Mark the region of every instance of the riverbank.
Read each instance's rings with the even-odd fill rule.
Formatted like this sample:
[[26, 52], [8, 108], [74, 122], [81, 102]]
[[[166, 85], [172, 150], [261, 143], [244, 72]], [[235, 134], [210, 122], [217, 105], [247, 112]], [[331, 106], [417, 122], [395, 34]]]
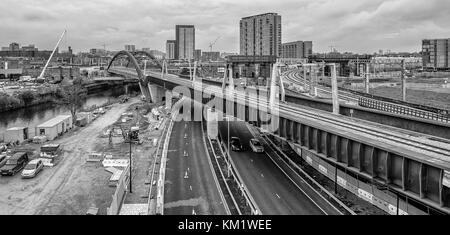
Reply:
[[[13, 92], [0, 92], [0, 113], [5, 112], [13, 111], [45, 104], [58, 105], [63, 96], [62, 95], [62, 88], [57, 85], [51, 85], [37, 88], [29, 89], [18, 90]], [[88, 91], [88, 97], [97, 95], [107, 90], [115, 90], [122, 86], [118, 85], [114, 85], [112, 86], [102, 87], [102, 89], [96, 89]], [[132, 96], [138, 95], [136, 89], [134, 89], [130, 92]]]
[[59, 87], [53, 86], [47, 87], [40, 87], [36, 89], [26, 89], [14, 91], [12, 94], [9, 92], [0, 92], [0, 112], [5, 112], [25, 108], [43, 104], [50, 103], [54, 103], [62, 97], [62, 91]]

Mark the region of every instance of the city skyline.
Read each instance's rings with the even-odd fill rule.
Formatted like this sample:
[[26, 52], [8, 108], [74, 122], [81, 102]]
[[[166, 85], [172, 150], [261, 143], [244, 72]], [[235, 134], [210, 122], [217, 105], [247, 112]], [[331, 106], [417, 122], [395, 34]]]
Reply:
[[[180, 1], [176, 0], [162, 1], [145, 1], [141, 0], [127, 1], [107, 1], [101, 0], [81, 2], [63, 1], [56, 2], [47, 0], [32, 1], [26, 0], [17, 1], [5, 0], [0, 9], [5, 13], [0, 16], [1, 24], [0, 45], [6, 46], [13, 42], [17, 42], [22, 45], [35, 44], [38, 48], [51, 49], [62, 31], [67, 28], [68, 34], [61, 47], [72, 46], [75, 52], [86, 51], [92, 48], [102, 48], [105, 43], [108, 50], [118, 50], [127, 44], [134, 44], [138, 48], [148, 47], [164, 51], [166, 40], [174, 37], [173, 27], [177, 24], [191, 24], [196, 26], [196, 48], [207, 49], [210, 42], [221, 35], [213, 50], [229, 52], [239, 52], [239, 20], [244, 17], [275, 11], [283, 17], [283, 42], [302, 40], [314, 41], [316, 52], [328, 52], [331, 46], [342, 52], [371, 53], [381, 50], [416, 52], [421, 50], [421, 40], [428, 38], [448, 38], [450, 34], [450, 27], [445, 24], [450, 18], [450, 2], [443, 0], [431, 0], [425, 5], [413, 0], [366, 0], [358, 1], [340, 0], [336, 1], [328, 0], [319, 1], [301, 0], [267, 1], [268, 0], [252, 1], [219, 0], [211, 1]], [[21, 6], [20, 13], [6, 9]]]

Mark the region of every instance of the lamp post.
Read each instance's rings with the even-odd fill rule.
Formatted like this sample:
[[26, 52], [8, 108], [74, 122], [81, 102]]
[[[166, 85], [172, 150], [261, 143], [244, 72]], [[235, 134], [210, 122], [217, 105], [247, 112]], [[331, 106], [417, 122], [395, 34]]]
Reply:
[[130, 129], [128, 133], [129, 147], [129, 168], [130, 172], [129, 187], [129, 192], [132, 193], [132, 149], [131, 132], [131, 126]]

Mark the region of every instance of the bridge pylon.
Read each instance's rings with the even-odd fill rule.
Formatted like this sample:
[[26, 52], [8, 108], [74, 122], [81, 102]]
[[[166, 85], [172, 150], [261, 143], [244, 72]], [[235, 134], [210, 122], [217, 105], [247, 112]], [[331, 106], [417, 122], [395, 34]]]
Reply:
[[281, 64], [278, 60], [272, 67], [272, 71], [270, 89], [269, 103], [270, 107], [274, 107], [276, 100], [280, 100], [285, 103], [285, 91], [283, 79], [281, 73]]

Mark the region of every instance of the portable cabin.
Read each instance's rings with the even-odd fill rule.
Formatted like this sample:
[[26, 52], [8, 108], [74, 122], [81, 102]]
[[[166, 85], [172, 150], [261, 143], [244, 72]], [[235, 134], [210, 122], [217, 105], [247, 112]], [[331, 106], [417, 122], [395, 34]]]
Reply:
[[93, 115], [89, 112], [79, 112], [77, 115], [77, 120], [81, 119], [86, 118], [87, 124], [91, 123], [93, 121], [92, 118], [93, 120]]
[[7, 129], [4, 135], [4, 141], [7, 143], [11, 143], [11, 142], [15, 143], [17, 142], [21, 143], [29, 139], [29, 132], [28, 127], [15, 127]]
[[46, 122], [41, 124], [36, 127], [36, 135], [41, 136], [46, 136], [48, 140], [53, 140], [60, 135], [61, 135], [71, 129], [72, 129], [73, 125], [72, 116], [70, 115], [60, 115]]

